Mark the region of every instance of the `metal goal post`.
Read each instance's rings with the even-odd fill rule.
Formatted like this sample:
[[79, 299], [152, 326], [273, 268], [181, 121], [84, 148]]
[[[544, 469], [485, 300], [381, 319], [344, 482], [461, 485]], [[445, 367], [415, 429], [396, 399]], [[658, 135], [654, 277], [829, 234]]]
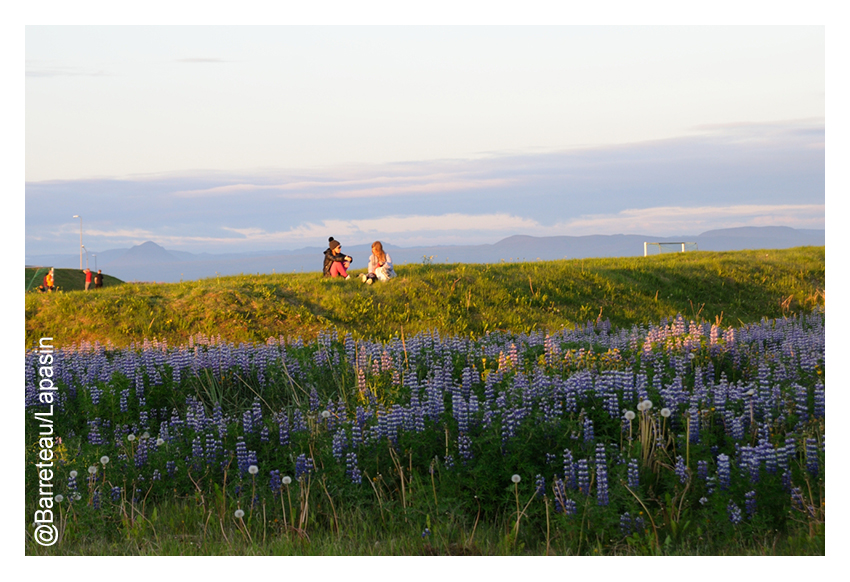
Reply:
[[682, 252], [698, 250], [697, 242], [654, 242], [644, 241], [644, 257], [649, 256], [649, 248], [658, 248], [658, 254], [673, 252]]

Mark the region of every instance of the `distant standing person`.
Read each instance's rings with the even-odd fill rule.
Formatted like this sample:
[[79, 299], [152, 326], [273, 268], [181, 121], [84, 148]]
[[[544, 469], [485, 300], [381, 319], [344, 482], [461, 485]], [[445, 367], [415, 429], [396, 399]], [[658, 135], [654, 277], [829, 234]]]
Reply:
[[94, 276], [94, 285], [95, 289], [99, 289], [102, 288], [103, 284], [103, 279], [102, 270], [98, 270], [96, 274]]
[[323, 277], [342, 277], [346, 279], [350, 278], [347, 272], [347, 268], [351, 265], [352, 257], [345, 255], [341, 252], [341, 244], [332, 237], [329, 237], [329, 248], [324, 251]]
[[51, 292], [55, 290], [54, 269], [52, 267], [48, 272], [43, 279], [43, 286], [46, 292]]
[[375, 241], [372, 245], [372, 253], [369, 258], [368, 265], [368, 273], [360, 276], [362, 282], [368, 284], [372, 284], [375, 279], [382, 281], [386, 281], [396, 276], [394, 271], [391, 257], [384, 251], [380, 241]]
[[84, 270], [85, 276], [85, 291], [89, 291], [92, 281], [92, 273], [88, 267]]

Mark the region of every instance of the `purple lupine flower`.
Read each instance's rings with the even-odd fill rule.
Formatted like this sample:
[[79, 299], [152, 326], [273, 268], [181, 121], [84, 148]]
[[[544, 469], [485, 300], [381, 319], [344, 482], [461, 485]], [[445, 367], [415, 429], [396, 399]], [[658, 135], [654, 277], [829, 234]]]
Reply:
[[357, 464], [358, 464], [356, 452], [350, 451], [346, 457], [346, 473], [354, 484], [361, 484], [362, 480], [362, 476]]
[[463, 434], [459, 434], [457, 439], [458, 443], [458, 450], [460, 458], [466, 463], [473, 458], [472, 447], [472, 443], [471, 438], [467, 435]]
[[537, 474], [535, 478], [535, 497], [540, 497], [545, 496], [545, 479], [541, 474]]
[[748, 517], [752, 518], [756, 511], [756, 493], [753, 489], [745, 494], [745, 510], [748, 516]]
[[609, 501], [608, 492], [608, 480], [607, 463], [604, 444], [600, 443], [596, 447], [596, 453], [595, 457], [596, 467], [597, 489], [597, 505], [608, 505]]
[[807, 470], [813, 477], [817, 478], [819, 473], [818, 462], [818, 449], [817, 440], [813, 438], [807, 438], [805, 447], [806, 465]]
[[687, 467], [686, 467], [684, 458], [680, 454], [677, 458], [675, 466], [675, 472], [679, 479], [681, 483], [685, 483], [688, 479]]
[[628, 461], [627, 474], [628, 486], [633, 490], [637, 490], [639, 487], [639, 470], [638, 463], [637, 459], [631, 459]]
[[730, 484], [731, 472], [730, 461], [728, 456], [724, 454], [721, 454], [717, 456], [718, 478], [721, 489], [725, 490], [729, 488]]
[[730, 499], [727, 508], [727, 512], [729, 519], [733, 525], [737, 525], [741, 522], [743, 518], [742, 513], [739, 507]]
[[589, 467], [587, 459], [579, 459], [577, 463], [577, 472], [578, 490], [585, 495], [590, 495], [590, 476]]

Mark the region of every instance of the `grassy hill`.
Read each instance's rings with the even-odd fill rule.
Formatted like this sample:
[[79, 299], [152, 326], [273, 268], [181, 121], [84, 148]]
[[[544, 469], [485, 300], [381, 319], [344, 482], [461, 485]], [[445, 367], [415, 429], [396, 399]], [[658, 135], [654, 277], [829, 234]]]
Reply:
[[[85, 288], [85, 272], [75, 269], [62, 269], [54, 268], [55, 284], [60, 291], [83, 291]], [[29, 289], [28, 293], [38, 293], [37, 289], [41, 284], [48, 270], [48, 267], [27, 267], [25, 270], [25, 289]], [[104, 273], [104, 277], [103, 288], [124, 284], [121, 280]]]
[[[321, 330], [332, 326], [360, 337], [385, 338], [432, 328], [446, 334], [476, 335], [499, 329], [523, 332], [572, 326], [601, 318], [619, 326], [656, 322], [679, 313], [692, 320], [723, 321], [727, 326], [807, 310], [824, 303], [825, 275], [825, 247], [801, 247], [793, 249], [725, 252], [699, 252], [631, 258], [583, 259], [511, 264], [423, 264], [398, 266], [399, 277], [387, 283], [366, 286], [353, 276], [351, 280], [324, 279], [318, 274], [241, 275], [170, 284], [115, 284], [116, 280], [105, 279], [105, 288], [96, 293], [27, 294], [26, 301], [26, 346], [49, 334], [57, 346], [97, 341], [123, 345], [154, 337], [176, 345], [199, 333], [236, 342], [261, 342], [272, 336], [300, 336], [309, 340]], [[70, 290], [75, 287], [58, 278], [60, 286]], [[68, 275], [83, 277], [79, 271], [68, 270]]]

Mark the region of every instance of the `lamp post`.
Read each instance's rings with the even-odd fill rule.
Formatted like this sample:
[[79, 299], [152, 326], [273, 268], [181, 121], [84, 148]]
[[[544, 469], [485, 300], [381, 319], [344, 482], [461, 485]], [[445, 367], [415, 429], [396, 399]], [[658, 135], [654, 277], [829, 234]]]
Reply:
[[79, 218], [80, 220], [80, 270], [83, 270], [82, 263], [83, 246], [82, 241], [82, 217], [79, 215], [74, 215], [73, 218]]
[[86, 255], [86, 269], [88, 269], [89, 268], [88, 259], [89, 254], [87, 249], [85, 249], [84, 245], [81, 245], [81, 249], [85, 251]]
[[97, 255], [93, 253], [92, 256], [94, 258], [95, 264], [95, 272], [97, 269]]

